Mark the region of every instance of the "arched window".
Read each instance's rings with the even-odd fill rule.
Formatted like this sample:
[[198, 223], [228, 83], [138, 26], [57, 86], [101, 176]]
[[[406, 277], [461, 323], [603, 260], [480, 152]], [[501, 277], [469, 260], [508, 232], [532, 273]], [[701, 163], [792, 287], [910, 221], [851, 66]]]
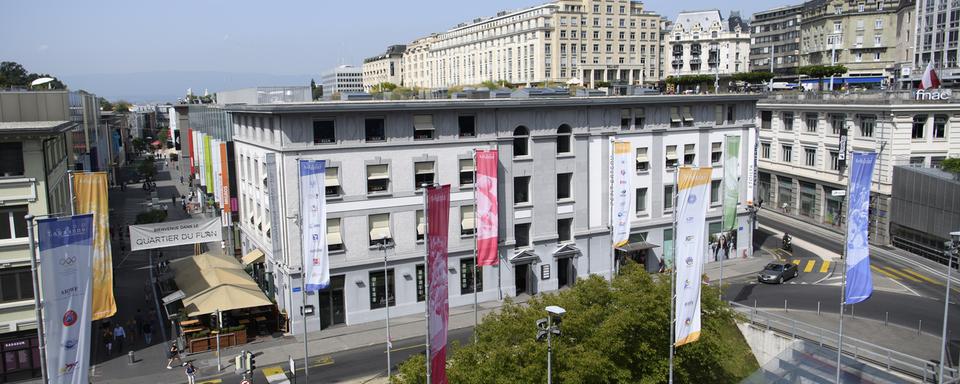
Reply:
[[571, 142], [572, 134], [570, 125], [562, 124], [557, 130], [556, 146], [556, 150], [558, 154], [571, 153]]
[[525, 126], [518, 126], [514, 132], [513, 147], [513, 151], [514, 157], [529, 156], [529, 132]]

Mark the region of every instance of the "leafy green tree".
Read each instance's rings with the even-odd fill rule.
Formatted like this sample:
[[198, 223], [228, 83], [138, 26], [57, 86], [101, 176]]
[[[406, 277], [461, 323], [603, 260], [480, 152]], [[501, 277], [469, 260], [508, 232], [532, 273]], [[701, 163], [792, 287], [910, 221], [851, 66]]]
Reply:
[[124, 100], [119, 100], [114, 103], [114, 111], [118, 113], [125, 113], [129, 112], [131, 107], [132, 107], [132, 104]]
[[136, 153], [143, 153], [147, 148], [147, 143], [141, 138], [133, 138], [132, 143], [133, 147]]
[[376, 93], [391, 92], [395, 90], [398, 86], [396, 84], [389, 82], [382, 82], [371, 87], [371, 93]]
[[744, 72], [736, 73], [732, 75], [732, 80], [737, 81], [741, 81], [753, 84], [764, 83], [769, 81], [774, 78], [774, 74], [770, 72], [762, 71], [756, 71], [752, 72]]
[[311, 80], [310, 84], [312, 96], [312, 100], [318, 100], [323, 97], [322, 96], [322, 87], [318, 87], [313, 78]]
[[137, 169], [140, 176], [145, 179], [153, 179], [156, 175], [155, 159], [151, 156], [148, 156], [138, 164]]
[[105, 98], [100, 97], [102, 98], [98, 98], [99, 103], [101, 111], [113, 111], [115, 106], [111, 103]]
[[[661, 383], [667, 382], [670, 326], [670, 281], [665, 275], [652, 276], [639, 266], [631, 264], [623, 268], [621, 274], [611, 281], [595, 276], [579, 280], [572, 289], [535, 297], [523, 306], [508, 301], [499, 312], [488, 315], [478, 327], [478, 342], [448, 352], [448, 378], [455, 383], [544, 383], [546, 374], [546, 344], [535, 340], [537, 320], [546, 316], [543, 307], [557, 304], [567, 310], [560, 326], [562, 334], [553, 338], [553, 378], [559, 382], [582, 383]], [[702, 295], [702, 333], [699, 340], [676, 348], [674, 372], [677, 383], [725, 383], [738, 382], [759, 368], [756, 361], [735, 325], [736, 313], [720, 300], [715, 288], [705, 286]], [[424, 383], [424, 358], [418, 357], [401, 364], [397, 380], [401, 383]]]
[[828, 77], [846, 74], [848, 70], [844, 65], [810, 65], [798, 68], [798, 74], [818, 79], [819, 88], [822, 92], [823, 89], [823, 79]]
[[943, 160], [941, 164], [942, 170], [953, 173], [956, 179], [960, 180], [960, 157], [952, 157]]
[[49, 77], [54, 79], [53, 81], [44, 86], [44, 88], [57, 89], [65, 89], [66, 87], [61, 81], [54, 76], [47, 74], [29, 73], [21, 64], [14, 62], [6, 62], [0, 62], [0, 88], [7, 87], [29, 87], [31, 82], [42, 77]]

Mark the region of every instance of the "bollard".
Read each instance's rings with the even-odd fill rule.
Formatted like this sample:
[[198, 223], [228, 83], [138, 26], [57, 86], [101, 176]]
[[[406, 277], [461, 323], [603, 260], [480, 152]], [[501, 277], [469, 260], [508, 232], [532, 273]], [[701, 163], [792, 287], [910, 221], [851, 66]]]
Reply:
[[885, 312], [885, 318], [884, 325], [887, 326], [888, 324], [888, 322], [889, 312]]
[[922, 334], [921, 333], [922, 323], [922, 319], [920, 320], [918, 320], [918, 335]]
[[129, 350], [127, 356], [128, 354], [128, 364], [134, 364], [135, 362], [135, 354], [133, 350]]
[[757, 301], [755, 298], [754, 303], [754, 312], [757, 312]]
[[787, 301], [787, 299], [785, 299], [784, 302], [784, 309], [785, 313], [788, 312]]
[[817, 313], [819, 317], [821, 314], [821, 303], [819, 300], [817, 303]]
[[856, 305], [851, 304], [850, 307], [851, 314], [851, 318], [855, 318], [854, 310], [855, 306]]

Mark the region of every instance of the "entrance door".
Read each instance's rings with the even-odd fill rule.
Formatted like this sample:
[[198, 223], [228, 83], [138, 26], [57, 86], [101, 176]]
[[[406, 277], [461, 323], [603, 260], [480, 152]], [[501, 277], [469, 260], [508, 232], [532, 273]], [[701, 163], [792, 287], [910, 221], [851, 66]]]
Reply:
[[515, 265], [515, 283], [516, 289], [515, 296], [519, 296], [521, 294], [529, 293], [528, 291], [529, 281], [528, 283], [529, 269], [530, 264], [521, 264], [519, 265]]
[[563, 258], [557, 259], [557, 266], [558, 288], [572, 286], [573, 282], [572, 276], [576, 276], [573, 272], [573, 266], [570, 257], [565, 257]]
[[345, 312], [344, 285], [345, 277], [341, 275], [339, 276], [331, 276], [331, 283], [329, 287], [319, 292], [319, 310], [321, 325], [321, 329], [325, 329], [333, 325], [341, 324], [345, 324]]

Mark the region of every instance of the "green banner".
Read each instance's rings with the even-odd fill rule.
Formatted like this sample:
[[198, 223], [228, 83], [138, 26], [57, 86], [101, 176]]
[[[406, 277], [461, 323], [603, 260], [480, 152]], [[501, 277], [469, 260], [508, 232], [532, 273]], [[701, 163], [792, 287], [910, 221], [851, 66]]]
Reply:
[[214, 193], [214, 184], [213, 173], [212, 156], [211, 139], [210, 135], [204, 135], [204, 153], [205, 171], [206, 185], [207, 193]]
[[724, 161], [723, 166], [723, 210], [722, 229], [725, 231], [731, 231], [736, 229], [736, 218], [737, 206], [739, 199], [739, 165], [740, 137], [727, 135], [725, 138]]

